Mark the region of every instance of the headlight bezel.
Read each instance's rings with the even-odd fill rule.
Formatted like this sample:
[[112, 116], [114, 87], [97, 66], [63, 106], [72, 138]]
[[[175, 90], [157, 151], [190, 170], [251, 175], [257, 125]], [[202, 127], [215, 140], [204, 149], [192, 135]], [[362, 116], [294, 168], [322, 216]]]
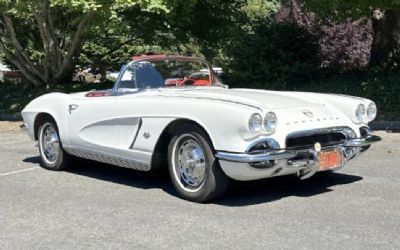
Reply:
[[[248, 122], [248, 130], [253, 133], [258, 133], [262, 131], [263, 125], [263, 118], [261, 114], [257, 113], [254, 113], [249, 117]], [[260, 124], [257, 124], [258, 123]]]
[[278, 119], [275, 113], [273, 112], [269, 112], [264, 115], [263, 125], [264, 131], [268, 134], [273, 134], [276, 130], [278, 122]]
[[357, 105], [354, 112], [354, 118], [355, 116], [354, 122], [357, 124], [365, 123], [367, 122], [367, 118], [366, 109], [367, 111], [365, 104], [361, 103]]
[[273, 112], [268, 112], [263, 114], [259, 113], [255, 113], [251, 114], [248, 120], [247, 126], [247, 130], [251, 132], [251, 133], [258, 134], [262, 133], [268, 135], [274, 134], [278, 123], [278, 119], [275, 113]]
[[[375, 103], [373, 102], [371, 102], [368, 106], [366, 110], [366, 116], [369, 122], [373, 121], [376, 118], [377, 114], [377, 107]], [[371, 109], [373, 111], [372, 116], [370, 113]]]

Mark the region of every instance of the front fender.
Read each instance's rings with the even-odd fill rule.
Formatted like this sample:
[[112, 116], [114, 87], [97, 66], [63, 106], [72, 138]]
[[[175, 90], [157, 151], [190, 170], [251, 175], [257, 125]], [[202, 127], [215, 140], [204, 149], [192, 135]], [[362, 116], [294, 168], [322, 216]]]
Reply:
[[33, 100], [22, 110], [21, 114], [28, 130], [28, 134], [32, 140], [36, 140], [34, 133], [35, 123], [36, 119], [39, 114], [44, 113], [48, 114], [53, 117], [57, 124], [59, 131], [61, 140], [64, 141], [69, 139], [66, 135], [66, 122], [68, 110], [68, 105], [69, 95], [61, 93], [50, 93], [41, 96]]

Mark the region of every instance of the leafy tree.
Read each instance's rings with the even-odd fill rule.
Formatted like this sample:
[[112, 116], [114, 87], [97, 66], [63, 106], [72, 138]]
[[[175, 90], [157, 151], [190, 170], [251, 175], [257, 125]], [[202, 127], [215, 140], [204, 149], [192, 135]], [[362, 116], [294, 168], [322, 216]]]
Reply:
[[117, 17], [91, 27], [87, 30], [79, 59], [76, 63], [80, 65], [91, 65], [91, 67], [99, 69], [104, 81], [107, 70], [118, 71], [133, 55], [153, 51], [160, 51], [159, 47], [153, 44], [162, 44], [158, 34], [160, 30], [165, 29], [165, 12], [161, 13], [154, 12], [144, 9], [139, 5], [125, 7], [116, 11]]
[[379, 66], [385, 68], [393, 67], [395, 62], [394, 59], [400, 55], [398, 48], [400, 44], [400, 0], [394, 0], [383, 1], [363, 0], [354, 1], [342, 0], [331, 1], [309, 0], [305, 0], [306, 6], [320, 15], [324, 17], [329, 17], [338, 20], [343, 20], [347, 18], [357, 19], [361, 17], [368, 17], [372, 18], [372, 26], [374, 31], [371, 52], [371, 56], [370, 65]]
[[227, 76], [228, 84], [235, 86], [244, 86], [258, 88], [285, 89], [289, 83], [293, 84], [298, 83], [310, 82], [319, 65], [319, 51], [318, 40], [304, 28], [292, 24], [276, 23], [265, 25], [265, 22], [260, 22], [254, 26], [254, 30], [245, 34], [241, 34], [226, 51], [230, 59], [224, 69]]
[[50, 84], [64, 82], [71, 77], [74, 62], [80, 54], [85, 33], [89, 27], [94, 27], [105, 22], [110, 23], [118, 18], [118, 11], [135, 6], [139, 6], [146, 11], [163, 12], [167, 11], [166, 5], [160, 0], [34, 0], [0, 0], [0, 24], [1, 30], [0, 49], [8, 60], [19, 69], [27, 80], [35, 85]]
[[19, 68], [27, 80], [35, 85], [60, 83], [69, 81], [75, 64], [86, 63], [94, 64], [100, 67], [102, 71], [116, 64], [120, 65], [122, 61], [129, 60], [133, 52], [137, 52], [141, 49], [160, 47], [169, 51], [175, 51], [179, 53], [203, 54], [209, 58], [213, 57], [235, 31], [241, 20], [241, 6], [245, 5], [245, 0], [107, 0], [30, 0], [22, 1], [0, 0], [0, 22], [1, 30], [0, 47], [9, 62]]
[[91, 64], [94, 68], [98, 68], [104, 73], [106, 68], [116, 70], [134, 55], [147, 52], [164, 53], [173, 53], [203, 56], [210, 60], [214, 60], [220, 51], [237, 31], [245, 21], [245, 16], [241, 8], [246, 2], [241, 0], [199, 0], [187, 1], [181, 0], [168, 2], [168, 11], [162, 12], [151, 12], [144, 10], [139, 5], [126, 7], [117, 12], [118, 19], [115, 20], [115, 24], [111, 22], [104, 23], [100, 26], [89, 28], [83, 47], [79, 63]]
[[281, 5], [280, 1], [278, 0], [247, 0], [247, 4], [243, 7], [244, 12], [246, 13], [248, 17], [251, 21], [262, 20], [262, 19], [266, 20], [272, 13], [276, 13]]
[[246, 5], [247, 0], [209, 0], [175, 1], [169, 0], [175, 3], [169, 6], [169, 11], [166, 15], [164, 20], [166, 27], [159, 32], [165, 36], [160, 40], [164, 42], [163, 45], [171, 50], [175, 50], [180, 53], [201, 54], [205, 56], [208, 60], [212, 60], [218, 53], [221, 48], [225, 47], [234, 35], [239, 32], [242, 26], [246, 21], [245, 13], [242, 11], [242, 7]]
[[302, 27], [318, 37], [321, 50], [321, 57], [322, 67], [345, 71], [350, 71], [363, 69], [369, 65], [373, 31], [370, 18], [361, 18], [357, 20], [340, 20], [340, 22], [333, 21], [328, 18], [320, 19], [313, 13], [306, 9], [300, 0], [291, 0], [283, 2], [282, 6], [274, 17], [274, 20], [278, 22], [293, 23]]

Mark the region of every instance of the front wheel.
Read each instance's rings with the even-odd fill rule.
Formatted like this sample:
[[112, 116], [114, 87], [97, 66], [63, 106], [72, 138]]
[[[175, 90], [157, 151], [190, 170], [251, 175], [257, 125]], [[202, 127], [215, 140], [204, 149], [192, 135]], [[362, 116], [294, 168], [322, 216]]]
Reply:
[[58, 171], [63, 170], [67, 167], [69, 161], [69, 157], [65, 151], [63, 150], [59, 135], [58, 129], [56, 123], [51, 119], [47, 119], [39, 128], [38, 141], [39, 151], [42, 162], [42, 166], [47, 169], [52, 170]]
[[189, 124], [183, 126], [177, 130], [169, 144], [168, 150], [169, 172], [172, 182], [179, 195], [183, 198], [191, 201], [200, 202], [206, 202], [216, 198], [224, 193], [228, 187], [229, 181], [228, 177], [224, 174], [214, 156], [211, 142], [203, 131], [196, 126]]

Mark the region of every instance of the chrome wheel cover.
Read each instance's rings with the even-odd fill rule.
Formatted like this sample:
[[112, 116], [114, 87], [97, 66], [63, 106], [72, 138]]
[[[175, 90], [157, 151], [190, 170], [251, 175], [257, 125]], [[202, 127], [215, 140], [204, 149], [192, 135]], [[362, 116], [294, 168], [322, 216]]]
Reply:
[[195, 192], [201, 188], [204, 182], [206, 171], [206, 162], [204, 150], [197, 140], [197, 139], [190, 135], [184, 135], [179, 137], [174, 146], [174, 161], [173, 159], [175, 176], [179, 184], [187, 191]]
[[56, 130], [52, 124], [48, 123], [47, 123], [42, 127], [40, 135], [40, 146], [42, 158], [48, 163], [50, 164], [54, 164], [57, 160], [59, 155], [60, 147], [60, 143], [57, 131]]

